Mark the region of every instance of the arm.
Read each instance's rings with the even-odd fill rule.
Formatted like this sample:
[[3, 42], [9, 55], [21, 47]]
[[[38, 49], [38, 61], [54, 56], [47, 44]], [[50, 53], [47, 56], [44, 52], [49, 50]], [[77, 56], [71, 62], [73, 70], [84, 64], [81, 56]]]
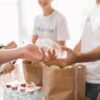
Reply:
[[38, 38], [38, 36], [37, 35], [33, 35], [32, 38], [32, 42], [35, 43]]
[[[4, 68], [2, 69], [4, 70], [0, 70], [3, 71], [4, 75], [5, 74], [9, 73], [13, 71], [15, 67], [14, 63], [17, 61], [15, 60], [13, 61], [12, 61], [8, 63], [6, 63], [1, 66], [2, 68], [0, 69]], [[13, 41], [9, 43], [3, 48], [6, 49], [10, 49], [18, 47], [17, 46], [17, 44]]]
[[61, 59], [56, 59], [54, 63], [56, 63], [60, 65], [61, 66], [71, 65], [75, 63], [88, 62], [95, 61], [100, 59], [100, 47], [98, 47], [94, 49], [89, 52], [84, 53], [76, 52], [70, 49], [71, 48], [63, 47], [63, 50], [67, 51], [67, 58], [63, 59], [59, 58]]
[[99, 60], [100, 60], [100, 46], [94, 49], [89, 52], [84, 53], [76, 52], [70, 49], [70, 48], [65, 47], [61, 48], [66, 51], [67, 51], [67, 58], [62, 59], [64, 58], [57, 58], [47, 63], [49, 65], [55, 64], [60, 66], [63, 67], [67, 65], [71, 65], [75, 63], [88, 62]]
[[78, 53], [77, 56], [77, 62], [88, 62], [93, 61], [100, 60], [100, 46], [98, 47], [97, 47], [89, 52], [83, 53]]
[[42, 49], [40, 50], [41, 49], [36, 46], [32, 44], [30, 44], [22, 47], [12, 49], [8, 49], [2, 50], [0, 52], [0, 64], [2, 64], [6, 62], [8, 62], [12, 60], [20, 58], [29, 60], [33, 61], [38, 62], [42, 60], [44, 56], [44, 53]]
[[1, 50], [0, 53], [0, 64], [13, 60], [19, 58], [21, 58], [21, 51], [18, 49], [9, 49], [7, 50], [6, 48], [5, 50]]
[[81, 50], [81, 39], [78, 44], [74, 47], [74, 51], [76, 52], [80, 52]]

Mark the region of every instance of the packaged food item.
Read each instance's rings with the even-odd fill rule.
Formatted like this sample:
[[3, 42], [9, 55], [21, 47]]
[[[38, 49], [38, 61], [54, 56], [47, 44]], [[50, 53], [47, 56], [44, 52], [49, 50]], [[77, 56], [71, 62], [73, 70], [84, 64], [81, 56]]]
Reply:
[[17, 86], [12, 86], [11, 89], [12, 89], [11, 94], [11, 99], [9, 100], [18, 100], [18, 90]]
[[40, 47], [44, 48], [45, 52], [46, 52], [50, 49], [54, 49], [58, 58], [61, 57], [59, 58], [63, 58], [67, 57], [67, 52], [66, 51], [62, 51], [59, 45], [55, 42], [49, 39], [39, 39], [36, 41], [36, 45]]
[[35, 95], [34, 93], [35, 97], [35, 100], [46, 100], [44, 98], [44, 94], [41, 87], [38, 87], [35, 91]]
[[4, 100], [10, 100], [11, 94], [11, 84], [6, 84], [4, 91]]
[[27, 97], [26, 99], [27, 95], [26, 90], [25, 88], [20, 88], [19, 97], [19, 99], [17, 100], [27, 100]]
[[33, 90], [29, 90], [28, 88], [27, 95], [27, 100], [36, 100], [34, 95], [34, 91]]

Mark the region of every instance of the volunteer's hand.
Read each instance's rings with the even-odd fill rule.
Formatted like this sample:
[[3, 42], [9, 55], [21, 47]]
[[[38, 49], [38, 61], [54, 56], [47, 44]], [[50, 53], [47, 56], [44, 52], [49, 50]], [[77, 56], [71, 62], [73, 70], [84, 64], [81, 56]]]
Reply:
[[14, 70], [15, 66], [14, 64], [8, 64], [6, 65], [5, 63], [5, 68], [3, 70], [4, 75], [5, 74], [10, 73]]
[[18, 47], [17, 46], [17, 44], [13, 41], [9, 43], [5, 46], [5, 49], [10, 49]]
[[100, 100], [100, 93], [99, 93], [96, 100]]
[[[8, 43], [5, 47], [5, 49], [12, 49], [17, 47], [17, 45], [15, 41], [12, 41]], [[11, 68], [13, 66], [13, 64], [12, 66], [10, 61], [9, 64], [10, 66], [11, 64]], [[16, 63], [16, 60], [15, 61]]]
[[49, 49], [51, 50], [48, 50], [47, 54], [45, 56], [44, 61], [43, 59], [44, 63], [46, 63], [48, 65], [52, 65], [52, 64], [56, 58], [56, 56], [57, 58], [56, 53], [54, 49]]
[[72, 49], [65, 47], [61, 47], [62, 50], [67, 52], [67, 57], [65, 58], [57, 58], [56, 61], [62, 66], [71, 65], [77, 62], [78, 53], [74, 52]]
[[28, 60], [30, 60], [37, 63], [38, 62], [39, 62], [43, 60], [45, 56], [44, 50], [41, 48], [40, 48], [33, 44], [29, 44], [25, 46], [19, 48], [19, 51], [20, 49], [22, 54], [21, 58]]

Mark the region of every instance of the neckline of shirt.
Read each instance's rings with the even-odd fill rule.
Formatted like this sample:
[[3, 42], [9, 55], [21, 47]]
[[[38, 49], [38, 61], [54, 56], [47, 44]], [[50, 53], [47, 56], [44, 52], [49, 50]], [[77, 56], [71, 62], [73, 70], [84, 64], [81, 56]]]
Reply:
[[47, 16], [42, 15], [42, 18], [47, 19], [53, 16], [56, 12], [55, 9], [52, 13]]

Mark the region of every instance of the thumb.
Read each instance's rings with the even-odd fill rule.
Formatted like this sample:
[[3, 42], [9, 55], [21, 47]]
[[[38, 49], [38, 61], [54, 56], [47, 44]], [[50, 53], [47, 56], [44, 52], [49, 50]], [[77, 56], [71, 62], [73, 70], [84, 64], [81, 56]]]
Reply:
[[43, 48], [39, 48], [39, 50], [41, 54], [40, 56], [42, 57], [41, 59], [42, 61], [45, 57], [45, 53]]
[[71, 51], [71, 49], [67, 47], [63, 47], [65, 46], [61, 47], [61, 50], [64, 51]]

